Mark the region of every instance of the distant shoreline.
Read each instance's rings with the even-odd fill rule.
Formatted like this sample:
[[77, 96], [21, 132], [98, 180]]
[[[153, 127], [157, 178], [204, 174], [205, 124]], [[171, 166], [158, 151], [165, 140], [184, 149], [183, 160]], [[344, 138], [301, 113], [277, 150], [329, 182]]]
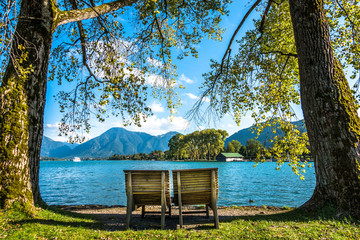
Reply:
[[[161, 162], [161, 161], [180, 162], [224, 162], [226, 161], [207, 160], [177, 160], [167, 159], [163, 160], [147, 159], [138, 160], [130, 159], [124, 159], [118, 160], [118, 159], [98, 158], [90, 158], [86, 159], [81, 159], [81, 161], [156, 161]], [[48, 158], [41, 158], [40, 161], [73, 161], [73, 159], [68, 159]], [[251, 159], [245, 159], [241, 161], [228, 161], [231, 162], [252, 162], [256, 163], [257, 162]], [[276, 160], [275, 160], [268, 159], [263, 162], [276, 162]], [[313, 162], [313, 159], [309, 160], [307, 161], [309, 162]], [[288, 161], [285, 161], [285, 163], [288, 163]], [[262, 163], [261, 161], [258, 163]]]

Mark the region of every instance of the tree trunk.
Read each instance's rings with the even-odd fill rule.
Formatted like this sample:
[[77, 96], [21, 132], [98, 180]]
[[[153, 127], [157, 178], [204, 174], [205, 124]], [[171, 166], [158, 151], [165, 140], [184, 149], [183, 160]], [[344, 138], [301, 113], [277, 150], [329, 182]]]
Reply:
[[52, 33], [53, 15], [51, 2], [47, 0], [23, 0], [21, 4], [21, 10], [15, 36], [12, 45], [12, 57], [7, 66], [0, 90], [0, 168], [0, 208], [8, 208], [15, 204], [22, 207], [27, 211], [32, 211], [35, 204], [41, 201], [39, 186], [39, 172], [40, 152], [43, 133], [43, 116], [45, 104], [47, 73], [52, 40]]
[[292, 20], [296, 43], [300, 73], [300, 82], [301, 102], [315, 167], [316, 175], [316, 186], [312, 198], [302, 206], [309, 209], [321, 208], [330, 204], [335, 206], [338, 214], [349, 215], [360, 218], [360, 180], [359, 147], [360, 121], [354, 104], [354, 100], [340, 63], [334, 56], [331, 44], [329, 28], [322, 1], [306, 0], [289, 0]]

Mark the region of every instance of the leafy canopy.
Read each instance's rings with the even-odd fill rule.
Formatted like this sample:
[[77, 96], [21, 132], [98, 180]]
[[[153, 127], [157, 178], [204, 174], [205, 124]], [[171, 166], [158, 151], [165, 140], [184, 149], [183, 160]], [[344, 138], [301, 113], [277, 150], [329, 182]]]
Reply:
[[[217, 0], [205, 1], [189, 0], [185, 1], [171, 0], [145, 0], [136, 2], [131, 7], [127, 7], [86, 20], [68, 23], [58, 26], [54, 34], [54, 42], [50, 60], [49, 75], [49, 80], [53, 80], [64, 86], [56, 97], [63, 113], [60, 129], [63, 134], [73, 136], [72, 140], [82, 141], [76, 133], [80, 131], [89, 131], [90, 127], [89, 121], [92, 114], [102, 122], [110, 113], [120, 117], [125, 124], [139, 124], [152, 114], [151, 109], [147, 107], [147, 100], [150, 94], [160, 99], [165, 98], [168, 107], [173, 114], [180, 101], [175, 90], [182, 87], [175, 84], [176, 68], [173, 62], [173, 57], [182, 58], [189, 55], [197, 57], [196, 45], [205, 37], [221, 40], [220, 34], [224, 31], [219, 27], [220, 17], [227, 13], [226, 7], [230, 0]], [[0, 26], [1, 30], [0, 41], [1, 67], [2, 71], [11, 57], [9, 52], [12, 39], [18, 37], [14, 31], [19, 13], [19, 1], [9, 0], [0, 0]], [[112, 2], [101, 0], [60, 0], [54, 8], [60, 15], [72, 10], [90, 8]]]
[[210, 129], [206, 129], [201, 131], [196, 131], [187, 135], [177, 134], [170, 139], [168, 144], [169, 148], [168, 156], [178, 160], [180, 159], [184, 159], [199, 160], [203, 159], [214, 160], [219, 153], [224, 150], [224, 142], [228, 135], [227, 131], [221, 130]]
[[[231, 54], [231, 47], [220, 63], [212, 59], [211, 65], [212, 71], [203, 75], [206, 80], [202, 87], [204, 91], [203, 97], [208, 97], [211, 101], [211, 105], [220, 116], [232, 113], [236, 122], [240, 124], [242, 117], [249, 112], [255, 121], [255, 128], [258, 134], [267, 126], [272, 126], [277, 137], [272, 140], [272, 147], [263, 154], [258, 156], [258, 161], [271, 156], [278, 160], [279, 165], [288, 160], [295, 173], [302, 176], [301, 172], [306, 165], [300, 161], [299, 156], [309, 153], [309, 149], [307, 133], [302, 133], [289, 122], [297, 119], [293, 106], [300, 105], [300, 94], [299, 71], [297, 61], [297, 55], [289, 8], [288, 1], [267, 1], [258, 5], [259, 0], [253, 5], [261, 13], [260, 18], [254, 20], [254, 28], [250, 30], [237, 42], [238, 50], [235, 54]], [[360, 68], [359, 63], [360, 49], [359, 40], [359, 0], [348, 1], [342, 0], [332, 1], [328, 0], [326, 4], [327, 15], [330, 22], [333, 45], [337, 58], [341, 60], [343, 67], [352, 71], [351, 78], [355, 78]], [[359, 83], [356, 83], [354, 87], [358, 89]]]

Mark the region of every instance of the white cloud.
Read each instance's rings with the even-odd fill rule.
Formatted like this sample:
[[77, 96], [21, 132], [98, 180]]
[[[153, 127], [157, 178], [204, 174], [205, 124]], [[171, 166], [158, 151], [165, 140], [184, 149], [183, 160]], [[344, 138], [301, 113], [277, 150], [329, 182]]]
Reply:
[[45, 124], [44, 127], [44, 136], [48, 137], [53, 140], [56, 141], [60, 141], [64, 142], [68, 139], [67, 138], [63, 136], [59, 136], [59, 122], [55, 122], [57, 123], [49, 124]]
[[148, 57], [147, 60], [147, 62], [156, 67], [162, 67], [163, 65], [163, 63], [161, 61], [151, 58]]
[[162, 76], [158, 75], [150, 74], [150, 75], [146, 77], [146, 84], [149, 85], [161, 86], [164, 85], [165, 80], [164, 79]]
[[186, 95], [191, 99], [197, 99], [195, 100], [199, 99], [199, 97], [191, 93], [187, 93], [184, 95]]
[[164, 107], [160, 104], [162, 103], [158, 103], [154, 102], [150, 105], [150, 107], [152, 111], [153, 112], [155, 113], [164, 112]]
[[181, 77], [180, 75], [179, 80], [185, 82], [189, 84], [193, 83], [195, 82], [191, 79], [187, 77], [183, 74], [181, 74]]
[[237, 128], [238, 126], [234, 124], [227, 124], [227, 126], [226, 124], [227, 128]]
[[140, 128], [135, 126], [131, 126], [127, 127], [128, 130], [133, 131], [138, 131], [145, 132], [152, 135], [159, 135], [164, 134], [171, 131], [176, 131], [181, 132], [185, 130], [189, 125], [188, 121], [182, 117], [175, 117], [159, 118], [156, 116], [152, 116], [147, 119], [147, 121], [142, 123]]
[[[140, 68], [132, 66], [132, 63], [135, 61], [132, 56], [137, 54], [139, 50], [136, 45], [132, 42], [121, 39], [116, 41], [114, 41], [110, 46], [103, 42], [89, 43], [95, 45], [96, 51], [89, 60], [89, 65], [96, 77], [101, 79], [107, 77], [122, 76], [126, 78], [132, 75], [139, 78], [145, 78], [145, 84], [152, 86], [160, 87], [173, 88], [176, 86], [174, 82], [164, 78], [163, 76], [156, 74], [152, 74], [148, 73], [144, 75]], [[106, 64], [108, 55], [104, 53], [107, 51], [112, 51], [116, 56], [116, 63], [112, 64], [111, 68], [105, 71], [104, 68]], [[146, 59], [149, 64], [160, 69], [165, 65], [159, 60], [148, 57]], [[184, 81], [192, 81], [184, 76]], [[86, 74], [88, 74], [86, 69], [83, 69]]]
[[[45, 124], [44, 127], [44, 136], [48, 137], [53, 140], [55, 141], [66, 142], [69, 140], [69, 136], [63, 136], [65, 135], [59, 136], [60, 132], [59, 130], [60, 122], [55, 122], [57, 123], [49, 124]], [[77, 134], [80, 134], [80, 137], [84, 137], [86, 139], [83, 141], [86, 141], [94, 137], [92, 135], [85, 132], [81, 133], [80, 132]], [[69, 134], [72, 135], [74, 138], [74, 134]]]
[[[191, 99], [195, 100], [199, 100], [201, 98], [191, 93], [187, 93], [184, 95], [186, 95]], [[210, 102], [210, 99], [206, 97], [203, 99], [203, 101], [208, 102]]]
[[[142, 122], [140, 127], [133, 125], [125, 127], [127, 130], [131, 131], [144, 132], [155, 136], [159, 135], [164, 134], [171, 131], [182, 132], [182, 133], [188, 130], [190, 123], [184, 118], [179, 116], [171, 117], [167, 117], [161, 118], [155, 115], [148, 118], [146, 122]], [[111, 128], [116, 127], [120, 127], [124, 128], [123, 123], [113, 118], [107, 119], [105, 123], [101, 123], [96, 121], [93, 121], [90, 132], [90, 135], [84, 132], [82, 136], [84, 136], [86, 141], [100, 135]], [[64, 142], [68, 140], [68, 138], [64, 136], [59, 136], [58, 123], [52, 124], [45, 124], [44, 135], [56, 141], [60, 141]], [[162, 105], [156, 103], [152, 104], [158, 107]]]
[[206, 128], [205, 126], [198, 126], [198, 129], [203, 130], [207, 129]]
[[59, 125], [59, 123], [54, 123], [56, 124], [47, 124], [45, 125], [45, 129], [58, 129]]
[[46, 136], [55, 141], [62, 142], [68, 142], [68, 137], [62, 136], [57, 136], [59, 135], [55, 136]]

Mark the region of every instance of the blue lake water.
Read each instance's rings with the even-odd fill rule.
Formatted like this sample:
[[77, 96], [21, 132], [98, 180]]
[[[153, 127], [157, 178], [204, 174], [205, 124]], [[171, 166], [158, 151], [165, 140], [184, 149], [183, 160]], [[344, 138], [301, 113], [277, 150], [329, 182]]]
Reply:
[[[229, 206], [234, 205], [281, 206], [297, 207], [307, 201], [311, 196], [315, 187], [315, 175], [313, 167], [306, 168], [305, 180], [301, 181], [300, 178], [291, 172], [291, 168], [285, 164], [280, 171], [275, 170], [275, 163], [269, 162], [260, 164], [255, 168], [253, 162], [182, 162], [160, 161], [141, 161], [125, 160], [123, 161], [84, 161], [80, 162], [64, 161], [42, 161], [40, 164], [40, 189], [43, 199], [47, 204], [54, 205], [76, 205], [87, 204], [110, 205], [126, 205], [126, 199], [123, 170], [139, 169], [164, 169], [168, 170], [198, 168], [204, 168], [215, 167], [219, 168], [219, 196], [218, 205]], [[249, 199], [254, 200], [254, 203], [249, 203]]]

